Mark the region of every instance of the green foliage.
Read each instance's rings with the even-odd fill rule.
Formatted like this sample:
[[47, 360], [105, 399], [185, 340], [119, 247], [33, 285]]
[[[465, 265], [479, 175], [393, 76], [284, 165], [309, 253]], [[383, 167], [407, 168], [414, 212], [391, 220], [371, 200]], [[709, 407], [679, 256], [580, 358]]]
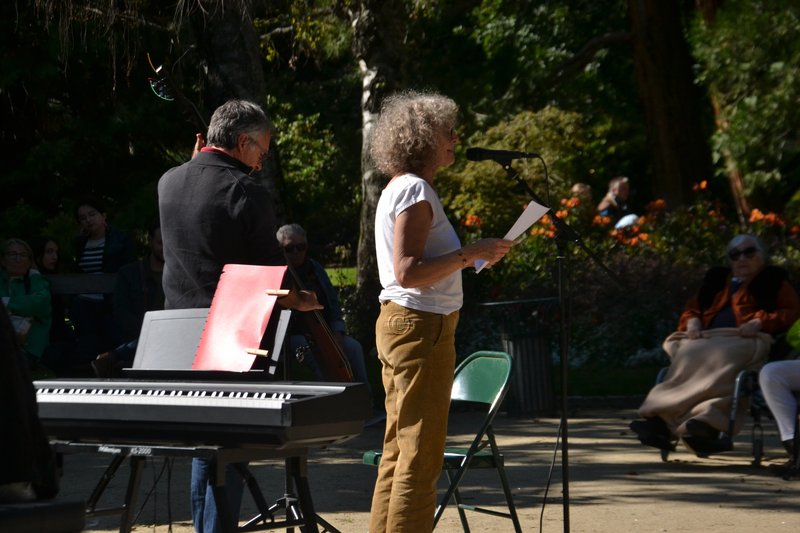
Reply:
[[[633, 226], [614, 230], [610, 220], [594, 215], [594, 209], [572, 196], [559, 201], [557, 215], [579, 233], [585, 246], [609, 271], [593, 260], [580, 247], [565, 243], [566, 258], [562, 266], [569, 274], [572, 314], [570, 365], [591, 367], [626, 366], [636, 367], [657, 364], [662, 358], [660, 347], [662, 340], [676, 328], [679, 315], [687, 299], [698, 287], [704, 271], [709, 267], [725, 264], [724, 250], [727, 243], [739, 230], [734, 218], [708, 195], [707, 184], [699, 183], [691, 205], [667, 211], [662, 201], [654, 201]], [[489, 327], [483, 328], [470, 320], [470, 326], [459, 330], [464, 337], [460, 342], [467, 346], [498, 342], [497, 335], [490, 333], [517, 320], [519, 328], [543, 328], [551, 330], [554, 344], [558, 325], [555, 311], [533, 312], [519, 304], [511, 315], [490, 318], [477, 302], [537, 299], [557, 296], [557, 245], [554, 226], [547, 216], [531, 229], [527, 237], [491, 270], [465, 276], [466, 310], [462, 315], [477, 314], [483, 322], [494, 320]], [[795, 281], [800, 278], [797, 267], [800, 256], [800, 224], [787, 222], [775, 214], [754, 211], [748, 231], [760, 236], [770, 251], [773, 263], [786, 267]]]
[[[800, 62], [800, 6], [795, 2], [786, 4], [767, 1], [731, 0], [722, 3], [712, 23], [705, 22], [698, 16], [691, 26], [690, 36], [694, 54], [699, 62], [698, 81], [707, 86], [718, 102], [721, 123], [713, 137], [714, 159], [722, 163], [726, 150], [742, 172], [747, 195], [756, 199], [756, 204], [774, 210], [782, 209], [786, 199], [800, 187], [798, 132], [800, 125], [800, 73], [796, 67]], [[727, 171], [721, 163], [718, 168], [721, 175]]]
[[[471, 0], [456, 2], [405, 0], [402, 8], [409, 13], [364, 39], [374, 44], [387, 35], [403, 36], [389, 84], [442, 91], [461, 104], [462, 145], [540, 152], [548, 166], [550, 182], [545, 184], [541, 160], [518, 161], [514, 165], [526, 182], [580, 234], [587, 246], [623, 278], [623, 290], [576, 246], [568, 247], [572, 274], [574, 361], [590, 366], [610, 363], [643, 364], [653, 356], [703, 269], [721, 262], [720, 251], [738, 226], [711, 190], [728, 186], [722, 180], [700, 187], [694, 202], [686, 206], [643, 205], [655, 192], [649, 185], [646, 139], [629, 45], [610, 44], [569, 72], [570, 59], [596, 37], [628, 29], [628, 1]], [[131, 2], [130, 25], [114, 10], [73, 10], [77, 24], [67, 29], [81, 40], [64, 49], [55, 17], [43, 21], [32, 3], [4, 2], [0, 8], [4, 59], [0, 67], [0, 153], [4, 164], [0, 176], [0, 235], [56, 235], [66, 253], [77, 229], [71, 211], [80, 197], [97, 193], [109, 201], [111, 222], [140, 236], [155, 216], [155, 184], [165, 169], [187, 159], [194, 132], [177, 103], [154, 98], [146, 78], [154, 76], [142, 53], [143, 47], [165, 61], [185, 57], [181, 69], [216, 75], [201, 46], [182, 56], [195, 42], [190, 22], [198, 7], [190, 2], [176, 19], [172, 3]], [[361, 80], [355, 56], [350, 10], [359, 6], [351, 0], [281, 0], [251, 3], [268, 85], [268, 104], [277, 123], [287, 220], [303, 223], [324, 264], [351, 264], [358, 237], [361, 182]], [[750, 218], [752, 229], [767, 240], [776, 262], [799, 274], [800, 166], [798, 162], [800, 19], [797, 3], [725, 0], [712, 24], [694, 21], [689, 32], [700, 83], [716, 97], [724, 123], [712, 140], [720, 175], [724, 174], [723, 153], [729, 153], [742, 170], [757, 211]], [[494, 269], [463, 277], [467, 300], [459, 333], [459, 345], [479, 349], [496, 340], [497, 328], [478, 301], [554, 296], [557, 249], [550, 223], [543, 222]], [[464, 241], [503, 234], [528, 200], [497, 164], [458, 164], [437, 176], [437, 187]], [[593, 185], [597, 201], [611, 176], [628, 174], [640, 195], [633, 203], [642, 220], [626, 231], [613, 231], [608, 222], [594, 219], [594, 203], [567, 197], [569, 186], [578, 180]], [[87, 3], [36, 1], [48, 14]], [[342, 289], [346, 314], [360, 305], [349, 286]], [[202, 101], [202, 86], [183, 87], [192, 99]], [[554, 315], [536, 322], [556, 332]], [[368, 335], [360, 340], [369, 346], [372, 324], [358, 324]], [[534, 319], [528, 310], [517, 317]]]
[[[534, 159], [517, 161], [513, 164], [521, 178], [544, 197], [547, 186], [562, 192], [585, 173], [582, 153], [585, 135], [580, 115], [575, 113], [565, 112], [553, 107], [546, 107], [537, 112], [524, 111], [491, 128], [484, 134], [473, 134], [465, 144], [484, 146], [491, 148], [512, 146], [517, 150], [538, 152], [548, 164], [549, 182], [545, 182], [544, 166], [541, 161]], [[522, 191], [515, 190], [515, 182], [509, 179], [503, 169], [494, 162], [482, 162], [443, 170], [437, 177], [437, 189], [451, 216], [468, 232], [478, 232], [485, 236], [502, 236], [522, 211], [527, 202], [527, 195]]]
[[356, 283], [356, 269], [353, 267], [328, 267], [326, 271], [332, 283], [336, 287], [354, 287]]
[[262, 50], [265, 54], [270, 74], [268, 104], [276, 125], [284, 183], [281, 194], [286, 210], [286, 222], [298, 222], [307, 230], [311, 244], [319, 252], [314, 255], [325, 264], [340, 264], [344, 256], [350, 259], [356, 254], [342, 255], [337, 249], [355, 250], [358, 237], [358, 218], [361, 200], [359, 80], [357, 66], [350, 51], [352, 35], [349, 26], [336, 10], [339, 3], [324, 0], [297, 0], [271, 6], [259, 15], [255, 22], [257, 30], [262, 36]]

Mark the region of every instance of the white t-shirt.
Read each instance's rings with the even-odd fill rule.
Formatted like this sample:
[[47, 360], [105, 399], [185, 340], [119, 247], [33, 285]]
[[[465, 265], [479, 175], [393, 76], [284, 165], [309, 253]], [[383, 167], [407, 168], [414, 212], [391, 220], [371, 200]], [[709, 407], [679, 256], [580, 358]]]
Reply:
[[404, 288], [400, 286], [395, 277], [393, 266], [393, 247], [395, 223], [398, 215], [413, 205], [421, 201], [427, 201], [431, 207], [433, 216], [429, 233], [423, 252], [423, 257], [437, 257], [462, 248], [457, 234], [445, 215], [442, 204], [433, 188], [424, 180], [413, 174], [404, 174], [396, 178], [383, 190], [376, 209], [375, 234], [377, 261], [381, 285], [383, 289], [379, 296], [380, 302], [393, 301], [407, 308], [447, 315], [461, 308], [463, 300], [461, 271], [457, 271], [440, 280], [431, 286], [415, 288]]

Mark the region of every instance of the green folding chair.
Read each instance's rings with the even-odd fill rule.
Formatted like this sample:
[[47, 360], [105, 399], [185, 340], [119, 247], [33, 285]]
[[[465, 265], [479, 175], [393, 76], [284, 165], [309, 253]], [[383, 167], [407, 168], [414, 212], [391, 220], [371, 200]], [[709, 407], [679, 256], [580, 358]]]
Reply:
[[[449, 481], [449, 486], [440, 500], [434, 519], [434, 528], [440, 519], [448, 503], [452, 500], [456, 504], [464, 532], [470, 531], [465, 511], [469, 510], [512, 520], [516, 533], [522, 532], [504, 467], [504, 458], [497, 445], [492, 423], [509, 388], [509, 380], [513, 366], [513, 359], [508, 353], [489, 351], [478, 351], [469, 356], [456, 368], [451, 395], [451, 405], [464, 404], [486, 406], [487, 412], [469, 448], [445, 448], [443, 469]], [[494, 468], [498, 473], [509, 512], [501, 512], [464, 503], [459, 489], [459, 485], [470, 468]], [[363, 454], [363, 464], [376, 466], [380, 463], [381, 451], [369, 451]]]

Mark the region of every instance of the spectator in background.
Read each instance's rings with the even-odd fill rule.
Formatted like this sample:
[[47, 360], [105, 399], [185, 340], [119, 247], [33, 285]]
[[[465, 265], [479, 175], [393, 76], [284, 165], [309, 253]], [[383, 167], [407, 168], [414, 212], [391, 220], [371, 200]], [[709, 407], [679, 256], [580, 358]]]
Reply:
[[45, 275], [58, 273], [59, 269], [59, 247], [55, 239], [49, 237], [45, 237], [34, 242], [34, 259], [40, 273]]
[[[781, 441], [788, 455], [788, 460], [781, 464], [773, 464], [769, 466], [771, 471], [785, 478], [800, 475], [800, 466], [798, 462], [798, 455], [800, 451], [795, 446], [795, 433], [798, 422], [798, 393], [800, 393], [800, 359], [789, 359], [781, 361], [773, 361], [762, 368], [759, 375], [759, 382], [763, 396], [777, 424]], [[800, 351], [800, 320], [797, 320], [787, 332], [786, 337], [787, 342], [793, 350]]]
[[630, 192], [629, 177], [619, 176], [611, 179], [609, 183], [608, 191], [597, 207], [598, 214], [605, 217], [609, 217], [616, 228], [624, 227], [636, 221], [635, 217], [631, 220], [630, 215], [632, 215], [628, 203]]
[[592, 198], [592, 189], [590, 185], [585, 183], [580, 182], [576, 182], [571, 188], [571, 195], [576, 198], [580, 199], [582, 204], [591, 204], [593, 199]]
[[[308, 244], [305, 230], [297, 224], [287, 224], [278, 229], [276, 237], [287, 258], [287, 262], [294, 270], [305, 288], [316, 293], [320, 304], [325, 308], [320, 312], [335, 336], [335, 340], [345, 353], [352, 369], [355, 381], [368, 383], [362, 346], [357, 340], [346, 335], [346, 328], [338, 295], [322, 265], [308, 256]], [[314, 353], [313, 349], [303, 350], [304, 347], [309, 347], [310, 332], [302, 320], [293, 320], [290, 329], [290, 348], [295, 352], [299, 349], [305, 352], [303, 361], [314, 373], [318, 380], [331, 380], [330, 376], [325, 375], [318, 360], [319, 354]]]
[[[47, 361], [56, 352], [60, 353], [74, 346], [75, 336], [67, 315], [67, 300], [63, 295], [51, 294], [52, 319], [48, 346], [43, 357], [46, 366], [50, 366]], [[44, 237], [35, 241], [33, 247], [35, 262], [40, 273], [45, 277], [60, 274], [60, 257], [58, 243], [52, 237]]]
[[770, 465], [770, 470], [778, 475], [784, 476], [800, 474], [800, 469], [797, 463], [798, 452], [795, 448], [794, 438], [798, 419], [798, 407], [797, 394], [800, 390], [800, 360], [792, 360], [776, 361], [766, 364], [759, 373], [759, 382], [764, 399], [777, 424], [781, 442], [788, 455], [788, 459], [783, 463]]
[[593, 220], [595, 216], [595, 205], [592, 196], [592, 190], [591, 186], [585, 183], [578, 182], [573, 184], [570, 190], [570, 198], [561, 200], [562, 204], [576, 214], [578, 220], [583, 224], [590, 224]]
[[48, 343], [51, 323], [51, 297], [49, 283], [35, 268], [33, 251], [26, 241], [18, 239], [10, 239], [4, 242], [2, 253], [2, 270], [0, 270], [0, 297], [11, 318], [18, 344], [33, 369], [41, 364], [41, 358]]
[[[89, 199], [80, 203], [76, 210], [76, 217], [81, 229], [76, 248], [77, 271], [85, 274], [116, 273], [124, 265], [136, 259], [133, 242], [125, 233], [109, 225], [106, 212], [99, 200]], [[97, 294], [82, 294], [74, 298], [70, 307], [70, 316], [75, 325], [77, 337], [76, 352], [70, 366], [87, 366], [100, 353], [114, 348], [114, 336], [112, 300], [111, 295]]]
[[99, 354], [91, 365], [97, 377], [113, 377], [123, 368], [130, 367], [134, 358], [145, 312], [164, 309], [164, 294], [162, 286], [162, 276], [164, 264], [163, 242], [160, 228], [154, 225], [149, 232], [149, 252], [146, 257], [124, 266], [118, 271], [113, 298], [113, 315], [117, 347], [110, 351]]

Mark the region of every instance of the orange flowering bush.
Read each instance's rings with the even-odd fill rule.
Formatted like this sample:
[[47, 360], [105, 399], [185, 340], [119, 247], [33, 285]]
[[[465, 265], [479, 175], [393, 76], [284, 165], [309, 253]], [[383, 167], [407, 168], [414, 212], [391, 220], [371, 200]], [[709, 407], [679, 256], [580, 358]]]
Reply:
[[482, 223], [480, 218], [474, 214], [468, 214], [465, 218], [462, 223], [465, 228], [471, 228], [480, 229]]
[[[507, 257], [490, 270], [464, 278], [469, 295], [481, 301], [501, 301], [549, 297], [557, 294], [556, 264], [562, 249], [568, 258], [572, 300], [572, 340], [574, 364], [602, 364], [633, 365], [662, 360], [660, 343], [676, 327], [677, 318], [687, 299], [697, 288], [706, 269], [726, 263], [724, 247], [734, 235], [745, 231], [759, 235], [769, 249], [773, 262], [789, 269], [795, 279], [800, 279], [800, 223], [786, 221], [780, 214], [753, 209], [747, 220], [747, 228], [743, 230], [736, 215], [719, 200], [711, 197], [707, 182], [701, 181], [694, 186], [695, 195], [692, 204], [671, 209], [662, 198], [648, 203], [633, 224], [616, 229], [611, 218], [597, 215], [594, 207], [573, 196], [562, 198], [556, 208], [537, 221]], [[546, 317], [540, 314], [533, 321], [540, 325]], [[566, 227], [565, 235], [559, 235], [560, 227]]]

